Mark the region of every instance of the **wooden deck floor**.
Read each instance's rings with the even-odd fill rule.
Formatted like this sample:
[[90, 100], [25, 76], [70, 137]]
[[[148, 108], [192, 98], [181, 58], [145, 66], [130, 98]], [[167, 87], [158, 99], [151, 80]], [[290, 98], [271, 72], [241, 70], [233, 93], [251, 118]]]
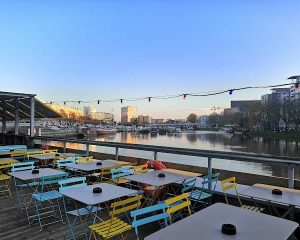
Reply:
[[[68, 231], [68, 224], [57, 223], [44, 227], [41, 232], [38, 225], [33, 225], [29, 226], [27, 220], [25, 213], [19, 213], [14, 205], [14, 195], [13, 198], [5, 198], [0, 199], [0, 239], [3, 240], [60, 240], [64, 239]], [[154, 225], [142, 227], [140, 232], [141, 238], [150, 234], [160, 229], [158, 225], [154, 224]], [[133, 230], [124, 236], [124, 240], [132, 240], [137, 238]]]

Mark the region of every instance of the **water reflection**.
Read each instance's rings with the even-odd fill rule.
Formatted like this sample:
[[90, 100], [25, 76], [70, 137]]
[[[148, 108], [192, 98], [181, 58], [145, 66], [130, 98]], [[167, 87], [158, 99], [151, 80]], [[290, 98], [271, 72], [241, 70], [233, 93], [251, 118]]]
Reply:
[[[201, 131], [197, 132], [193, 132], [159, 135], [161, 134], [149, 134], [121, 133], [90, 138], [91, 140], [104, 141], [109, 141], [136, 144], [144, 144], [175, 147], [224, 151], [245, 152], [264, 154], [269, 154], [279, 156], [285, 156], [300, 157], [299, 147], [298, 143], [279, 140], [268, 140], [258, 137], [252, 138], [241, 135], [226, 134], [215, 132], [210, 132]], [[287, 169], [272, 165], [255, 163], [232, 161], [225, 161], [221, 159], [215, 159], [212, 167], [245, 172], [256, 173], [270, 175], [285, 177], [287, 176]], [[201, 166], [207, 166], [207, 159], [203, 158], [159, 153], [158, 156], [161, 160]], [[151, 158], [153, 153], [131, 150], [121, 149], [119, 154], [136, 157]], [[114, 154], [115, 149], [92, 146], [90, 146], [90, 151], [99, 151]], [[85, 149], [85, 146], [80, 144], [70, 143], [66, 147], [77, 149]], [[295, 173], [296, 178], [300, 178], [300, 169], [296, 168]], [[60, 146], [63, 147], [63, 143], [56, 143]]]

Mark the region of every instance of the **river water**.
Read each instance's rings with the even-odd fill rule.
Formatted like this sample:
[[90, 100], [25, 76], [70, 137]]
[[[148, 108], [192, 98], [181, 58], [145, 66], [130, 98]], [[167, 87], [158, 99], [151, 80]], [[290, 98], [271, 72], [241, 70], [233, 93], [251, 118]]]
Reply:
[[[247, 152], [276, 155], [277, 157], [283, 156], [300, 157], [300, 147], [298, 143], [275, 140], [268, 140], [261, 138], [253, 138], [245, 137], [242, 135], [236, 135], [218, 132], [202, 131], [197, 131], [195, 132], [185, 132], [174, 134], [168, 134], [164, 135], [154, 134], [119, 133], [110, 135], [106, 135], [90, 138], [92, 140], [118, 142], [136, 144], [143, 144], [165, 146], [187, 148], [196, 149], [215, 150], [233, 152]], [[272, 176], [287, 177], [287, 169], [272, 165], [247, 162], [231, 161], [219, 159], [213, 159], [213, 168], [258, 174]], [[173, 162], [190, 165], [201, 166], [207, 167], [207, 158], [187, 156], [171, 154], [158, 153], [158, 159], [162, 161]], [[153, 153], [149, 152], [126, 149], [120, 149], [120, 155], [130, 156], [151, 159], [153, 159]], [[115, 153], [115, 149], [113, 148], [97, 146], [90, 146], [90, 150], [113, 154]], [[85, 146], [78, 144], [68, 144], [67, 147], [77, 149], [85, 149]], [[297, 168], [295, 172], [295, 177], [300, 179], [300, 169]]]

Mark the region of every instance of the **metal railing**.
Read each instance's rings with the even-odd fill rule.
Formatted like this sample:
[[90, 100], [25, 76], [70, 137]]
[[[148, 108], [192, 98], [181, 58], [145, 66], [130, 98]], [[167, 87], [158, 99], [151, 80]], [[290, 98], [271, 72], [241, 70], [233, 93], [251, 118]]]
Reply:
[[73, 143], [82, 144], [86, 146], [86, 154], [89, 155], [89, 148], [91, 145], [115, 148], [115, 159], [118, 160], [119, 156], [119, 149], [131, 149], [136, 150], [153, 152], [153, 160], [156, 160], [158, 153], [167, 153], [172, 154], [193, 156], [200, 157], [207, 157], [207, 162], [208, 174], [212, 174], [212, 163], [213, 159], [235, 160], [236, 161], [261, 163], [275, 165], [279, 165], [288, 169], [288, 188], [294, 188], [294, 175], [295, 167], [300, 165], [299, 159], [290, 157], [280, 157], [271, 155], [257, 154], [246, 153], [230, 152], [210, 150], [191, 149], [185, 148], [170, 147], [150, 145], [137, 144], [133, 144], [113, 142], [108, 142], [94, 141], [82, 139], [72, 139], [52, 137], [33, 137], [33, 140], [63, 142], [64, 146], [64, 152], [66, 152], [66, 143]]

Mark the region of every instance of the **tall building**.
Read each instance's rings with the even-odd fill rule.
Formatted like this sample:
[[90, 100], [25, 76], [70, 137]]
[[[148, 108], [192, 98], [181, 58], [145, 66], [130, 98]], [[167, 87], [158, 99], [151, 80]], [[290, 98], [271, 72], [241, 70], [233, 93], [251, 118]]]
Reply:
[[125, 107], [122, 107], [121, 110], [121, 123], [124, 124], [132, 123], [136, 118], [137, 116], [137, 108], [133, 106], [129, 106]]
[[280, 103], [285, 99], [290, 97], [291, 93], [291, 89], [289, 88], [273, 88], [275, 89], [270, 89], [273, 91], [269, 94], [266, 94], [261, 96], [261, 102], [262, 104], [266, 104], [270, 102], [276, 103]]
[[138, 124], [147, 124], [151, 123], [151, 119], [152, 120], [150, 116], [140, 115], [137, 117]]

